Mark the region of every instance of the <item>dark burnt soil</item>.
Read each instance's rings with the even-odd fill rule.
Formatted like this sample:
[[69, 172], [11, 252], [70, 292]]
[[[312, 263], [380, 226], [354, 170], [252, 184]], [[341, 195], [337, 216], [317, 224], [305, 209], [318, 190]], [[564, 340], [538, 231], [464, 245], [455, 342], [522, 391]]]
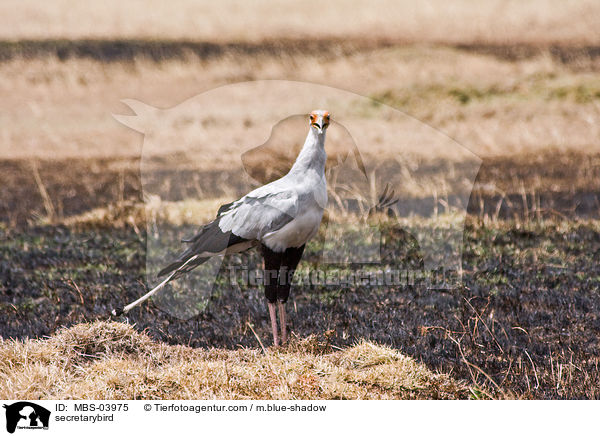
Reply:
[[286, 55], [312, 55], [316, 54], [320, 57], [345, 56], [358, 51], [371, 50], [404, 44], [387, 40], [343, 39], [281, 39], [256, 42], [220, 42], [185, 40], [105, 39], [81, 39], [75, 40], [59, 39], [0, 41], [0, 62], [16, 58], [32, 59], [37, 58], [53, 57], [63, 61], [70, 59], [84, 58], [102, 62], [129, 62], [141, 59], [162, 62], [177, 59], [186, 59], [193, 56], [203, 60], [212, 59], [226, 55], [245, 56], [253, 56], [262, 55], [278, 57]]
[[[523, 219], [552, 217], [575, 218], [598, 218], [600, 209], [600, 154], [586, 154], [549, 152], [545, 154], [521, 155], [517, 159], [503, 158], [485, 159], [480, 168], [468, 207], [469, 213], [480, 218]], [[74, 159], [43, 161], [36, 163], [44, 189], [47, 193], [58, 218], [74, 216], [91, 209], [121, 202], [141, 202], [142, 196], [138, 159]], [[12, 227], [22, 227], [37, 223], [36, 219], [47, 214], [40, 188], [33, 174], [32, 162], [27, 160], [0, 160], [0, 221]], [[201, 173], [169, 166], [165, 163], [155, 179], [170, 181], [160, 193], [162, 197], [175, 201], [198, 197], [198, 180], [202, 180], [204, 196], [209, 188], [213, 190], [210, 194], [215, 197], [225, 195], [217, 187], [226, 185], [228, 190], [243, 195], [248, 187], [241, 182], [238, 171], [205, 171]], [[435, 205], [435, 199], [431, 197], [405, 197], [399, 192], [401, 208], [397, 210], [430, 217]], [[461, 165], [448, 169], [445, 162], [431, 162], [416, 169], [414, 177], [422, 179], [452, 170], [460, 179]], [[387, 168], [380, 165], [378, 177], [386, 181], [385, 171], [398, 171], [394, 166]], [[490, 185], [496, 188], [491, 191], [485, 187]], [[176, 160], [170, 159], [170, 166]]]
[[[390, 288], [301, 286], [294, 288], [289, 306], [291, 329], [300, 336], [326, 332], [333, 345], [344, 346], [363, 337], [394, 346], [434, 368], [477, 383], [494, 394], [511, 393], [526, 398], [600, 398], [599, 346], [600, 330], [600, 237], [597, 224], [587, 224], [579, 219], [598, 218], [600, 155], [550, 154], [534, 156], [520, 156], [518, 160], [490, 159], [483, 162], [469, 206], [471, 217], [463, 242], [464, 282], [450, 290], [431, 290], [417, 280], [414, 285]], [[48, 335], [65, 325], [106, 318], [110, 308], [121, 307], [145, 293], [146, 242], [142, 224], [117, 228], [108, 223], [93, 227], [36, 226], [37, 217], [47, 213], [29, 161], [2, 161], [0, 165], [0, 336], [20, 338]], [[264, 299], [260, 288], [239, 289], [228, 286], [221, 277], [215, 290], [191, 319], [183, 320], [160, 310], [155, 300], [131, 311], [127, 320], [159, 340], [201, 347], [257, 346], [257, 341], [248, 326], [250, 322], [264, 342], [270, 335]], [[138, 162], [126, 160], [78, 160], [38, 162], [39, 174], [58, 216], [67, 217], [98, 207], [141, 198]], [[397, 243], [385, 261], [419, 269], [419, 252], [399, 231], [392, 234]], [[171, 183], [171, 200], [195, 195], [193, 185]], [[416, 199], [413, 210], [428, 215], [433, 207], [432, 199]], [[318, 261], [318, 253], [309, 248], [304, 263], [310, 265]], [[223, 180], [223, 173], [207, 172], [202, 178]], [[484, 186], [493, 183], [499, 190], [489, 193]], [[165, 177], [175, 177], [176, 171], [165, 168]], [[194, 180], [190, 177], [178, 173], [178, 180]], [[495, 218], [501, 220], [491, 225], [481, 224]], [[255, 254], [248, 261], [258, 262]], [[422, 167], [425, 172], [436, 168]]]
[[[79, 39], [75, 40], [59, 39], [24, 40], [8, 40], [0, 41], [0, 62], [18, 58], [30, 59], [51, 57], [63, 61], [75, 58], [83, 58], [103, 62], [129, 62], [138, 59], [145, 59], [157, 62], [163, 62], [175, 59], [186, 59], [192, 56], [205, 60], [227, 55], [242, 56], [252, 56], [263, 55], [275, 57], [301, 55], [317, 56], [321, 58], [346, 56], [355, 53], [393, 47], [405, 47], [415, 45], [415, 41], [384, 38], [375, 39], [363, 38], [279, 38], [275, 40], [266, 40], [255, 42], [219, 42], [169, 39], [165, 40], [127, 39]], [[597, 70], [600, 66], [600, 47], [593, 45], [549, 44], [520, 43], [514, 44], [483, 43], [461, 44], [449, 44], [443, 42], [437, 45], [495, 57], [510, 61], [532, 58], [544, 54], [569, 67], [581, 70]]]
[[[489, 228], [474, 222], [467, 227], [463, 243], [464, 284], [448, 290], [429, 290], [418, 280], [410, 286], [386, 287], [330, 287], [318, 285], [295, 286], [288, 304], [290, 327], [300, 337], [316, 333], [338, 346], [349, 345], [362, 338], [390, 345], [436, 369], [479, 384], [494, 395], [510, 394], [525, 398], [600, 398], [600, 264], [600, 233], [597, 225], [560, 222], [519, 226], [499, 224]], [[130, 228], [77, 230], [55, 226], [0, 231], [0, 334], [5, 338], [39, 337], [50, 334], [60, 327], [107, 317], [109, 310], [134, 300], [145, 292], [145, 235]], [[190, 319], [182, 320], [159, 309], [154, 301], [147, 302], [118, 320], [133, 322], [138, 330], [147, 330], [152, 337], [173, 344], [188, 344], [195, 347], [258, 347], [257, 341], [248, 326], [249, 322], [265, 343], [270, 337], [266, 306], [260, 288], [239, 288], [228, 286], [223, 274], [204, 308]], [[409, 240], [400, 238], [398, 248], [391, 256], [396, 265], [418, 267], [418, 257]], [[310, 265], [319, 254], [309, 249], [302, 264]], [[252, 253], [247, 260], [251, 265], [259, 260]]]
[[12, 227], [22, 227], [33, 223], [41, 216], [47, 215], [41, 191], [34, 177], [34, 166], [36, 166], [43, 188], [47, 192], [56, 214], [60, 217], [67, 217], [80, 214], [94, 208], [129, 200], [141, 201], [141, 187], [138, 161], [131, 159], [67, 159], [36, 162], [28, 160], [0, 160], [0, 221], [8, 224]]

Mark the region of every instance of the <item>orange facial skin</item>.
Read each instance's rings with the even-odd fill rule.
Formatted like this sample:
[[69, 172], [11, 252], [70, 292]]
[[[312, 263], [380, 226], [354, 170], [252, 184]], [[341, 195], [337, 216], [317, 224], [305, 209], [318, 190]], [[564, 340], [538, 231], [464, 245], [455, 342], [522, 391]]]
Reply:
[[319, 117], [321, 117], [323, 121], [323, 126], [328, 126], [330, 121], [330, 114], [328, 111], [324, 110], [317, 110], [313, 111], [309, 114], [310, 120], [311, 125], [317, 123], [318, 123]]

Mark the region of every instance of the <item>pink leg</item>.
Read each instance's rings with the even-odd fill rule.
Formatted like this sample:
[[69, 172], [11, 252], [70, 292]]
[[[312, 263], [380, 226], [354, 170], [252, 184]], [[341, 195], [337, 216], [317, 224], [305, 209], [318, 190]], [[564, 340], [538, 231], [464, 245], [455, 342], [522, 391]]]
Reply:
[[286, 342], [287, 341], [286, 320], [285, 303], [281, 302], [278, 302], [279, 316], [279, 320], [281, 328], [281, 336], [282, 344]]
[[273, 336], [274, 345], [277, 346], [279, 345], [279, 341], [277, 327], [276, 314], [276, 310], [275, 303], [270, 303], [269, 301], [268, 306]]

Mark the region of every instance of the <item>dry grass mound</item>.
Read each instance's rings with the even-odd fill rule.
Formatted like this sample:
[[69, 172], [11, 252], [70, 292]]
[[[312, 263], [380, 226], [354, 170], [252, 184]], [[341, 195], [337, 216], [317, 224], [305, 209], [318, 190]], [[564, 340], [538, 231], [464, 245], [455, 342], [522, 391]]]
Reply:
[[446, 375], [433, 373], [422, 365], [390, 348], [363, 341], [352, 347], [337, 351], [313, 337], [292, 340], [289, 345], [264, 352], [260, 349], [220, 350], [216, 349], [204, 350], [181, 346], [172, 346], [155, 342], [129, 325], [113, 322], [96, 322], [63, 329], [48, 339], [24, 340], [0, 340], [0, 397], [15, 399], [453, 399], [478, 397], [478, 391]]

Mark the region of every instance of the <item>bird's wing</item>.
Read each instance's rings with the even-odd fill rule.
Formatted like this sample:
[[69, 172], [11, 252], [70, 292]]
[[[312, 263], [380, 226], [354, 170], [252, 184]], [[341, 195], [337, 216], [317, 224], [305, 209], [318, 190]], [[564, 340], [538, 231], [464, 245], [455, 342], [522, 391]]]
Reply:
[[159, 277], [176, 271], [172, 280], [193, 269], [213, 256], [222, 253], [230, 247], [261, 239], [264, 234], [278, 230], [294, 219], [298, 210], [298, 196], [292, 188], [285, 188], [285, 183], [274, 183], [260, 187], [235, 202], [223, 205], [219, 208], [216, 219], [210, 223], [203, 226], [196, 235], [189, 239], [183, 239], [191, 245], [174, 261], [158, 273]]
[[278, 230], [294, 219], [298, 212], [298, 195], [292, 188], [279, 190], [282, 187], [265, 185], [224, 208], [220, 209], [219, 226], [222, 232], [230, 232], [242, 238], [250, 240], [260, 240], [265, 234]]

